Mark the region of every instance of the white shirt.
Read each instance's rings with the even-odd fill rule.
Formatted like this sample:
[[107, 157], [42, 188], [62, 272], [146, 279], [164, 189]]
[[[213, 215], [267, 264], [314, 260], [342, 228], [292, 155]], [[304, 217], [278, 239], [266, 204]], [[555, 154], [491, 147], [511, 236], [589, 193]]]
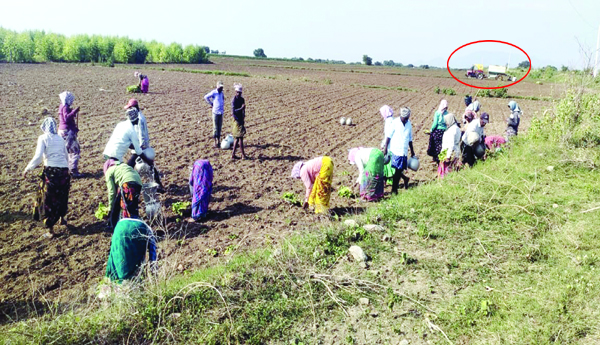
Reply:
[[442, 151], [447, 149], [447, 153], [446, 158], [452, 158], [454, 153], [458, 158], [460, 151], [460, 146], [459, 148], [461, 137], [461, 132], [459, 127], [455, 124], [454, 124], [444, 132], [442, 139]]
[[58, 134], [44, 134], [38, 137], [36, 151], [33, 158], [24, 170], [26, 171], [33, 170], [43, 161], [45, 166], [51, 167], [68, 168], [68, 155], [65, 141]]
[[[150, 147], [149, 141], [149, 137], [146, 119], [142, 112], [140, 110], [138, 113], [138, 122], [137, 124], [133, 126], [139, 140], [139, 144], [141, 149], [144, 150]], [[135, 153], [134, 149], [131, 153]]]
[[409, 119], [404, 125], [399, 117], [392, 120], [392, 125], [386, 128], [386, 138], [390, 139], [389, 149], [393, 155], [398, 156], [408, 156], [409, 142], [413, 141], [412, 125]]
[[[386, 117], [384, 124], [384, 136], [383, 140], [381, 144], [381, 148], [382, 150], [385, 149], [385, 142], [387, 137], [386, 135], [388, 132], [388, 128], [392, 128], [390, 127], [393, 126], [393, 122], [394, 118], [391, 116], [387, 118]], [[389, 151], [389, 144], [387, 148]]]
[[483, 137], [484, 133], [484, 129], [480, 124], [480, 120], [478, 119], [474, 119], [473, 121], [469, 123], [462, 137], [462, 140], [465, 145], [468, 145], [467, 141], [467, 137], [468, 133], [473, 132], [479, 133], [480, 141]]
[[358, 168], [359, 172], [358, 178], [356, 182], [359, 184], [363, 183], [362, 182], [363, 174], [364, 170], [364, 166], [366, 166], [369, 160], [371, 154], [373, 149], [375, 148], [361, 148], [356, 154], [354, 162]]
[[124, 120], [126, 121], [119, 122], [115, 128], [104, 150], [103, 154], [109, 157], [116, 158], [121, 162], [123, 161], [123, 157], [127, 151], [130, 145], [133, 145], [136, 154], [141, 155], [142, 153], [138, 136], [132, 124], [129, 120]]

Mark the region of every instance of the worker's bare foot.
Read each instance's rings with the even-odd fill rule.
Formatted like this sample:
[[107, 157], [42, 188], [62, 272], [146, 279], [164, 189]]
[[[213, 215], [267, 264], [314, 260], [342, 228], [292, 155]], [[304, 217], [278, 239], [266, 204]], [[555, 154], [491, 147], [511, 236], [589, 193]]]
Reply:
[[190, 223], [195, 223], [196, 221], [194, 218], [190, 217], [185, 220]]
[[55, 236], [53, 232], [50, 231], [41, 236], [47, 239], [51, 239]]
[[247, 160], [251, 159], [247, 156], [245, 155], [244, 155], [243, 154], [242, 159]]

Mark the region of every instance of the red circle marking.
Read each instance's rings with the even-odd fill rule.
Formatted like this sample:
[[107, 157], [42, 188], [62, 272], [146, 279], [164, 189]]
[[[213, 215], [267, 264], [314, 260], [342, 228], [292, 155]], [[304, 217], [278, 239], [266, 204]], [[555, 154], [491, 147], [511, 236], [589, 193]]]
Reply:
[[[496, 89], [505, 88], [516, 84], [522, 81], [527, 77], [531, 70], [531, 59], [527, 53], [522, 49], [516, 45], [507, 42], [496, 40], [480, 40], [465, 44], [461, 46], [452, 52], [447, 61], [447, 69], [451, 76], [460, 83], [467, 86], [480, 89]], [[468, 84], [460, 80], [455, 76], [452, 73], [449, 66], [449, 62], [454, 53], [463, 48], [470, 45], [478, 43], [486, 43], [484, 42], [496, 43], [500, 43], [508, 45], [516, 48], [523, 52], [527, 56], [529, 63], [529, 68], [526, 74], [519, 80], [507, 85], [495, 87], [481, 87]]]

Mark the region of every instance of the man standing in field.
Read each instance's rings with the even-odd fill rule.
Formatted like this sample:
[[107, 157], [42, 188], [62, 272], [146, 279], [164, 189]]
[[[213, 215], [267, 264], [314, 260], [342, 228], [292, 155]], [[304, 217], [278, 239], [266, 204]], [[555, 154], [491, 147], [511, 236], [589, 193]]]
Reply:
[[212, 91], [204, 96], [205, 101], [212, 107], [213, 129], [213, 136], [215, 140], [215, 148], [219, 147], [223, 119], [224, 107], [223, 82], [218, 80], [216, 89]]
[[410, 147], [411, 157], [415, 156], [413, 145], [413, 140], [412, 125], [409, 119], [411, 113], [410, 109], [405, 107], [400, 110], [400, 117], [393, 120], [393, 125], [386, 128], [386, 136], [384, 148], [384, 156], [387, 155], [388, 147], [392, 154], [391, 161], [392, 166], [395, 170], [392, 180], [392, 193], [397, 195], [398, 191], [400, 178], [402, 178], [404, 182], [404, 188], [407, 189], [409, 178], [402, 173], [407, 167], [407, 160], [408, 150]]

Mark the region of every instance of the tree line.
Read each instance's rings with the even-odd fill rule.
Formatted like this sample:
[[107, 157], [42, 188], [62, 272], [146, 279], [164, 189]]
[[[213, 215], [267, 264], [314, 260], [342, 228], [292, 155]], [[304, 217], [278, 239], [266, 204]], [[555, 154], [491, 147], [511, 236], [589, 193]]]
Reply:
[[194, 45], [188, 45], [184, 47], [178, 43], [165, 44], [154, 40], [149, 42], [140, 40], [133, 40], [127, 37], [91, 35], [91, 36], [85, 34], [68, 36], [36, 30], [32, 31], [17, 32], [6, 29], [0, 27], [0, 61], [25, 63], [40, 62], [80, 62], [117, 63], [203, 63], [208, 62], [209, 47]]

